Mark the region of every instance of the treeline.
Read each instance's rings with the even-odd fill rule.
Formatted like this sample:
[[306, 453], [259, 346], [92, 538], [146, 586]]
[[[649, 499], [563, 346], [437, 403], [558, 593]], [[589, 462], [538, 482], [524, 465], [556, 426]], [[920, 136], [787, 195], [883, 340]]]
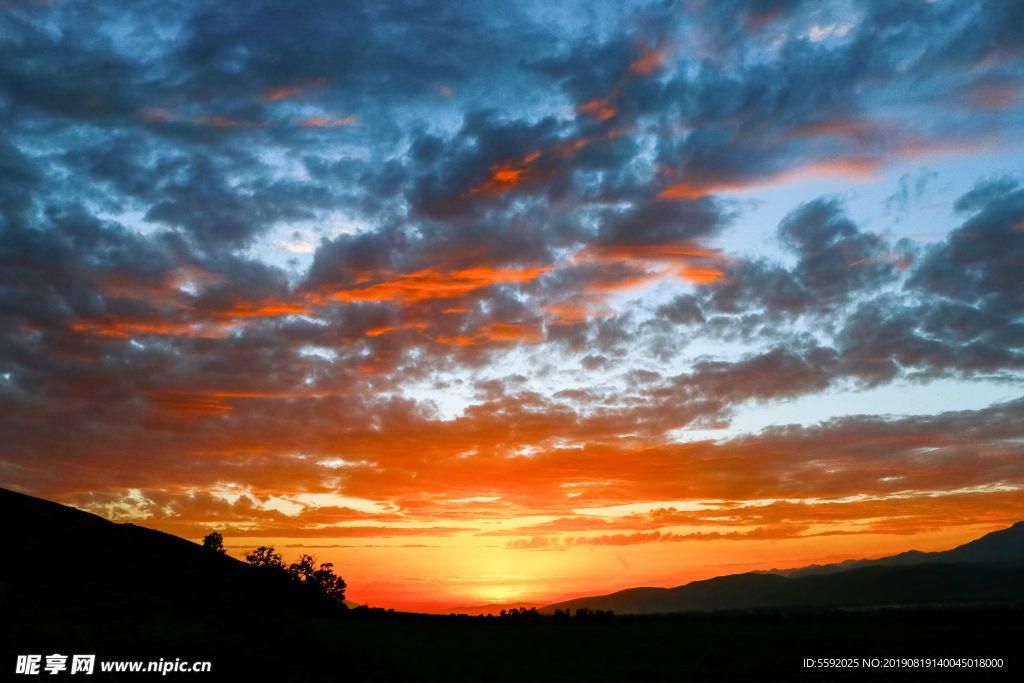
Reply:
[[[567, 623], [571, 622], [584, 623], [603, 623], [612, 621], [616, 618], [614, 612], [601, 610], [594, 611], [587, 608], [576, 609], [574, 616], [570, 610], [556, 610], [551, 618], [557, 623]], [[485, 618], [482, 614], [478, 618], [508, 622], [520, 621], [529, 622], [540, 622], [544, 617], [534, 607], [529, 609], [521, 608], [503, 609], [497, 617], [488, 613]], [[450, 614], [449, 617], [469, 617], [465, 614]]]
[[[248, 563], [265, 571], [278, 574], [282, 577], [300, 584], [310, 590], [343, 602], [345, 597], [346, 584], [342, 577], [336, 575], [333, 568], [333, 563], [317, 563], [315, 556], [303, 554], [293, 563], [285, 565], [281, 554], [276, 552], [273, 546], [261, 546], [244, 554]], [[203, 538], [203, 547], [223, 554], [227, 551], [223, 546], [223, 538], [220, 533], [212, 532]]]
[[595, 623], [610, 622], [615, 619], [615, 613], [611, 610], [598, 610], [594, 611], [584, 607], [576, 610], [574, 616], [570, 615], [571, 610], [567, 609], [564, 611], [556, 608], [553, 617], [555, 622], [564, 622], [575, 621], [581, 623]]
[[535, 606], [528, 610], [525, 608], [514, 608], [507, 610], [503, 609], [500, 613], [499, 618], [511, 621], [521, 620], [528, 621], [539, 621], [541, 617]]

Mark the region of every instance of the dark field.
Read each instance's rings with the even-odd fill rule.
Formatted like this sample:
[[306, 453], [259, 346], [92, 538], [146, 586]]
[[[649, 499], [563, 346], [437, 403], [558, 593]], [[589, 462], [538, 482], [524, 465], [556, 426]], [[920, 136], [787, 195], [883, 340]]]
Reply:
[[[617, 617], [609, 622], [556, 622], [551, 616], [532, 621], [433, 616], [360, 610], [334, 618], [253, 609], [238, 615], [198, 615], [166, 609], [154, 611], [141, 604], [135, 609], [108, 613], [91, 609], [88, 613], [30, 604], [16, 598], [7, 601], [3, 616], [3, 654], [5, 673], [13, 672], [16, 654], [96, 653], [99, 660], [211, 660], [212, 673], [195, 675], [207, 680], [286, 681], [540, 681], [821, 680], [1019, 680], [1024, 613], [1021, 607], [807, 612], [800, 611], [632, 617]], [[863, 669], [863, 658], [928, 658], [1003, 658], [1003, 669], [957, 668]], [[855, 658], [861, 667], [842, 670], [808, 670], [802, 665], [805, 658]], [[153, 678], [156, 674], [107, 674], [109, 679]], [[171, 672], [171, 678], [192, 676]]]

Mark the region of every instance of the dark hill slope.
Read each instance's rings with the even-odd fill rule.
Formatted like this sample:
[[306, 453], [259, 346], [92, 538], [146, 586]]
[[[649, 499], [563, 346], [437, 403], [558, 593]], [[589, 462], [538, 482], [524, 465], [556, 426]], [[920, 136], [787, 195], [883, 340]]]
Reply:
[[317, 613], [331, 613], [343, 608], [336, 601], [305, 591], [301, 585], [169, 534], [129, 524], [116, 524], [89, 513], [0, 488], [0, 519], [4, 520], [5, 561], [0, 563], [0, 578], [8, 598], [24, 598], [47, 604], [74, 605], [169, 605], [220, 611], [224, 609], [294, 607]]

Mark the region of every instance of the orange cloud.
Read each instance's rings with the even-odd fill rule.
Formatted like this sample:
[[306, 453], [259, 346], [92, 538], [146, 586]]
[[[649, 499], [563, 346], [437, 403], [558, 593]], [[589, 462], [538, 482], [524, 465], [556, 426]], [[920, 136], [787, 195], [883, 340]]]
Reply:
[[490, 179], [478, 187], [472, 188], [465, 193], [467, 196], [478, 195], [491, 195], [503, 193], [511, 189], [523, 181], [537, 178], [540, 174], [529, 166], [543, 155], [541, 151], [534, 151], [524, 157], [521, 162], [515, 162], [498, 164], [491, 166], [492, 175]]
[[537, 325], [509, 323], [490, 323], [472, 335], [441, 336], [437, 338], [436, 342], [447, 345], [470, 346], [480, 345], [486, 341], [507, 342], [521, 342], [529, 344], [536, 344], [545, 342], [545, 336], [542, 329]]
[[973, 85], [969, 92], [969, 100], [970, 108], [977, 110], [1001, 110], [1010, 108], [1017, 104], [1021, 98], [1022, 89], [1019, 82], [1007, 79], [999, 80], [984, 80]]
[[667, 244], [596, 246], [588, 247], [573, 255], [572, 259], [577, 262], [605, 262], [664, 263], [683, 266], [669, 271], [652, 271], [645, 275], [618, 279], [613, 281], [589, 283], [592, 289], [616, 291], [641, 287], [654, 280], [673, 275], [686, 281], [702, 284], [713, 282], [722, 277], [724, 273], [720, 269], [693, 265], [695, 260], [706, 259], [723, 259], [720, 251], [703, 248], [689, 242], [676, 242]]
[[329, 119], [322, 117], [307, 117], [300, 120], [299, 123], [302, 127], [317, 127], [330, 128], [354, 125], [358, 124], [356, 115], [350, 115], [346, 117], [338, 119]]
[[920, 137], [912, 139], [894, 150], [894, 155], [901, 159], [920, 160], [939, 158], [947, 158], [958, 155], [995, 149], [999, 143], [994, 138], [984, 139], [965, 139], [952, 136], [941, 140]]
[[682, 198], [689, 199], [694, 199], [721, 192], [742, 191], [751, 187], [750, 185], [735, 183], [704, 184], [689, 182], [671, 186], [659, 193], [655, 198], [659, 201]]
[[900, 270], [905, 270], [909, 268], [912, 263], [910, 259], [903, 255], [893, 254], [890, 253], [851, 262], [848, 266], [854, 267], [866, 264], [875, 263], [892, 263]]
[[217, 128], [223, 128], [228, 129], [249, 126], [253, 124], [251, 122], [237, 119], [231, 119], [221, 116], [205, 116], [192, 119], [193, 123], [199, 125]]
[[733, 181], [707, 182], [691, 181], [671, 186], [659, 193], [656, 198], [659, 201], [681, 198], [693, 199], [723, 192], [739, 192], [820, 177], [841, 177], [860, 182], [867, 182], [877, 179], [882, 159], [871, 157], [869, 158], [852, 158], [810, 163], [802, 167], [746, 181]]
[[166, 109], [154, 107], [143, 107], [138, 110], [138, 114], [143, 120], [156, 123], [168, 123], [177, 120], [176, 115]]
[[366, 336], [378, 336], [388, 332], [393, 331], [394, 327], [383, 327], [379, 328], [371, 329], [366, 332]]
[[591, 139], [587, 138], [581, 138], [576, 140], [569, 140], [560, 143], [555, 146], [554, 150], [557, 155], [564, 157], [570, 156], [591, 143]]
[[187, 389], [168, 389], [156, 391], [153, 395], [156, 404], [160, 407], [179, 414], [189, 416], [196, 416], [204, 414], [226, 414], [234, 409], [227, 399], [262, 399], [271, 400], [294, 399], [318, 399], [330, 396], [337, 396], [347, 393], [342, 390], [316, 389], [281, 391], [265, 390], [246, 391], [240, 390], [226, 391], [193, 390]]
[[791, 138], [801, 138], [828, 135], [854, 137], [877, 132], [879, 128], [879, 123], [871, 121], [866, 121], [855, 119], [830, 119], [809, 124], [796, 128], [791, 134]]
[[287, 302], [275, 302], [259, 304], [250, 302], [244, 302], [237, 305], [232, 309], [223, 314], [227, 317], [269, 317], [281, 315], [299, 315], [311, 313], [309, 308], [298, 304]]
[[482, 330], [483, 336], [493, 341], [520, 341], [532, 344], [545, 342], [545, 336], [542, 330], [536, 325], [501, 323], [491, 323]]
[[634, 74], [645, 75], [663, 66], [662, 56], [659, 50], [655, 49], [651, 49], [646, 52], [639, 58], [630, 64], [630, 72]]
[[498, 271], [487, 267], [479, 267], [445, 273], [431, 269], [401, 275], [397, 280], [376, 284], [367, 288], [334, 293], [334, 299], [344, 301], [383, 301], [397, 299], [403, 302], [411, 302], [425, 299], [461, 297], [476, 289], [502, 283], [525, 282], [538, 278], [553, 267], [548, 267], [502, 270]]
[[577, 112], [590, 114], [600, 121], [604, 121], [613, 117], [617, 114], [617, 110], [611, 103], [610, 98], [602, 98], [592, 100], [581, 105], [577, 108]]
[[454, 337], [438, 337], [436, 342], [447, 345], [475, 345], [478, 343], [475, 338], [463, 335], [459, 335]]
[[774, 540], [797, 537], [808, 527], [788, 525], [783, 527], [771, 528], [758, 527], [746, 532], [696, 532], [688, 534], [664, 533], [660, 532], [606, 535], [592, 538], [582, 537], [566, 537], [565, 545], [586, 546], [621, 546], [654, 543], [670, 543], [688, 541], [747, 540]]
[[324, 87], [328, 82], [326, 78], [316, 78], [318, 79], [308, 80], [299, 85], [291, 86], [285, 86], [268, 89], [261, 95], [260, 99], [264, 101], [278, 101], [297, 97], [311, 87]]
[[709, 268], [685, 268], [678, 272], [680, 277], [689, 282], [697, 284], [709, 284], [717, 281], [723, 277], [724, 273], [720, 270]]
[[288, 526], [270, 526], [259, 528], [238, 528], [229, 526], [224, 529], [224, 535], [233, 537], [282, 538], [379, 538], [417, 536], [450, 536], [457, 533], [477, 530], [473, 528], [455, 527], [385, 527], [363, 526], [329, 526], [304, 528]]
[[192, 417], [209, 414], [225, 414], [231, 412], [231, 407], [221, 397], [198, 394], [194, 392], [174, 391], [162, 391], [156, 393], [154, 397], [158, 406], [165, 410], [187, 417]]
[[230, 325], [199, 322], [185, 323], [176, 323], [168, 321], [150, 322], [131, 322], [109, 318], [101, 321], [84, 321], [71, 324], [71, 329], [77, 332], [90, 332], [96, 334], [127, 339], [140, 335], [154, 334], [165, 335], [184, 335], [192, 337], [213, 338], [223, 338], [227, 336]]
[[697, 284], [707, 284], [721, 279], [725, 272], [714, 266], [727, 259], [717, 250], [707, 249], [690, 242], [675, 242], [666, 244], [642, 245], [597, 245], [586, 247], [567, 258], [569, 264], [599, 263], [610, 264], [608, 268], [588, 273], [571, 301], [551, 302], [544, 310], [559, 323], [574, 323], [593, 317], [602, 317], [614, 312], [605, 305], [609, 293], [642, 288], [659, 280], [672, 277]]
[[121, 281], [116, 279], [103, 283], [104, 290], [109, 296], [143, 301], [153, 305], [167, 305], [181, 311], [188, 311], [191, 316], [204, 316], [208, 318], [188, 321], [151, 320], [131, 320], [108, 316], [98, 320], [84, 320], [73, 323], [70, 328], [79, 332], [89, 332], [105, 336], [125, 338], [149, 334], [174, 335], [209, 338], [225, 338], [229, 329], [237, 325], [229, 319], [266, 317], [311, 313], [308, 307], [292, 302], [241, 302], [227, 310], [206, 312], [196, 311], [194, 307], [181, 302], [182, 291], [178, 288], [182, 281], [194, 282], [196, 278], [214, 282], [217, 277], [200, 272], [181, 276], [155, 286], [149, 286], [133, 281]]
[[245, 127], [256, 125], [252, 121], [233, 119], [218, 115], [212, 116], [200, 116], [189, 118], [166, 109], [154, 107], [143, 107], [138, 110], [138, 114], [143, 120], [154, 123], [175, 123], [190, 122], [195, 125], [226, 129]]
[[545, 307], [545, 311], [555, 317], [558, 322], [565, 323], [579, 322], [587, 319], [591, 314], [587, 306], [577, 303], [572, 303], [561, 302], [550, 304]]
[[294, 87], [282, 87], [269, 90], [263, 93], [261, 99], [265, 101], [276, 101], [291, 98], [301, 94], [305, 89], [299, 85]]
[[693, 257], [715, 258], [721, 255], [720, 251], [700, 247], [691, 242], [675, 242], [666, 244], [642, 245], [626, 245], [592, 246], [585, 248], [572, 256], [573, 260], [579, 262], [586, 262], [595, 261], [599, 262], [634, 261], [691, 262]]

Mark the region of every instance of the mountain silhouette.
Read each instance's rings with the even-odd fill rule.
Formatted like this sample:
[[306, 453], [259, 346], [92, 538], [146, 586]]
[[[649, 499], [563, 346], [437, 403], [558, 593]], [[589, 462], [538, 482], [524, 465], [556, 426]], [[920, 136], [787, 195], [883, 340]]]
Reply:
[[876, 560], [864, 560], [789, 570], [728, 575], [671, 588], [648, 587], [628, 589], [607, 595], [579, 598], [546, 606], [539, 611], [545, 614], [582, 608], [610, 610], [618, 614], [645, 614], [702, 611], [764, 609], [798, 606], [820, 608], [847, 606], [865, 606], [1008, 602], [1024, 600], [1024, 521], [948, 551], [929, 553], [914, 551]]

